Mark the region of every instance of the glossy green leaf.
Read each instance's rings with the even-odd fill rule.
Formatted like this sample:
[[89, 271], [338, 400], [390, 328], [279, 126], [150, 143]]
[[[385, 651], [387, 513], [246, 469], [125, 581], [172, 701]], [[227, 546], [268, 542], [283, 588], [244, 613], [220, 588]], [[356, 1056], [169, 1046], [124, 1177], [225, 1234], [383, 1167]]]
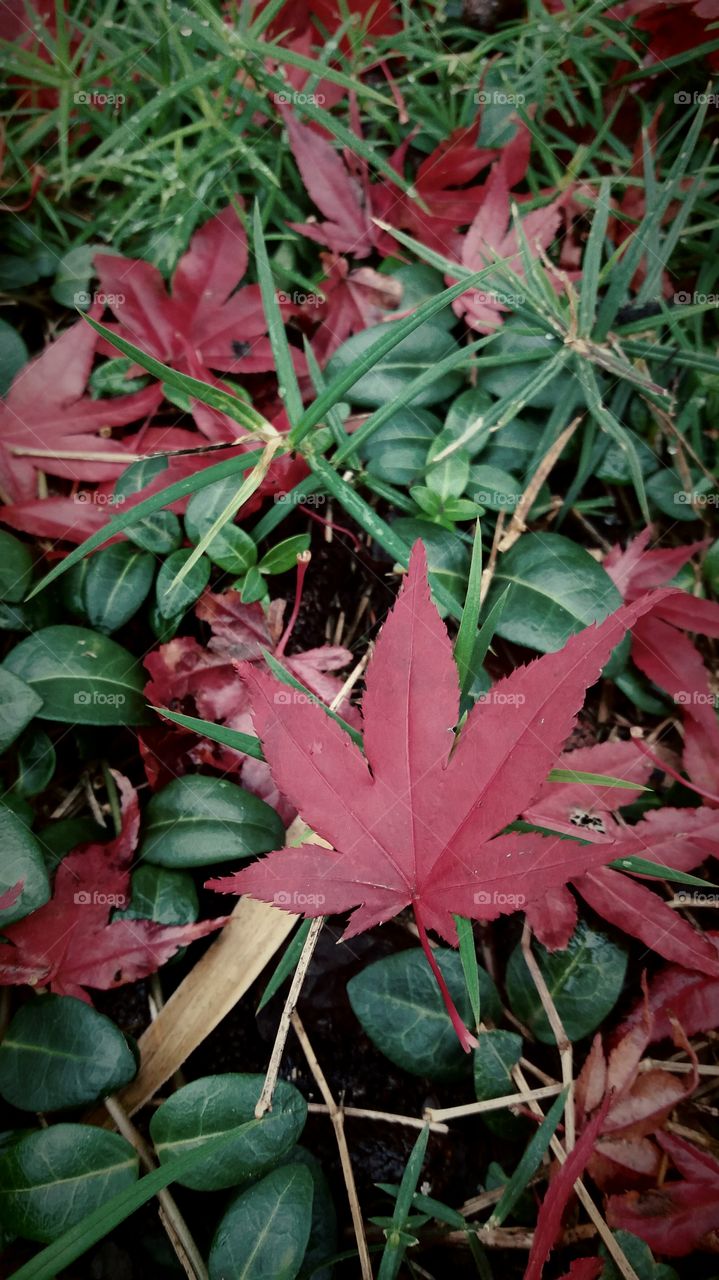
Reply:
[[[171, 511], [160, 510], [141, 518], [125, 529], [126, 537], [136, 545], [156, 555], [167, 555], [180, 547], [182, 539], [182, 529], [177, 515]], [[117, 504], [121, 511], [123, 499], [139, 492], [157, 476], [168, 469], [168, 460], [164, 456], [140, 460], [130, 465], [120, 476], [116, 482], [114, 491]]]
[[[185, 528], [188, 536], [195, 545], [208, 533], [220, 514], [226, 507], [233, 494], [237, 493], [237, 481], [231, 477], [206, 488], [193, 496], [188, 504], [185, 516]], [[243, 574], [257, 561], [257, 548], [252, 538], [229, 519], [207, 546], [205, 554], [212, 562], [230, 573]]]
[[287, 1165], [271, 1172], [256, 1185], [240, 1194], [232, 1203], [221, 1220], [212, 1243], [208, 1266], [210, 1280], [288, 1280], [295, 1280], [300, 1270], [309, 1238], [312, 1211], [313, 1183], [309, 1170], [299, 1165]]
[[179, 925], [194, 922], [197, 918], [199, 910], [198, 897], [193, 878], [189, 873], [149, 864], [141, 864], [132, 872], [130, 902], [129, 907], [114, 913], [114, 918], [139, 919], [148, 919], [163, 925]]
[[[522, 1039], [517, 1033], [503, 1030], [481, 1030], [478, 1034], [478, 1046], [473, 1055], [475, 1093], [479, 1102], [512, 1094], [516, 1089], [510, 1071], [518, 1062], [522, 1052]], [[489, 1129], [503, 1137], [514, 1138], [523, 1132], [522, 1122], [508, 1111], [501, 1110], [482, 1114], [482, 1119]]]
[[298, 554], [308, 550], [310, 545], [310, 534], [299, 534], [286, 539], [272, 547], [263, 555], [257, 566], [258, 571], [263, 574], [276, 574], [286, 572], [296, 567]]
[[45, 1242], [54, 1240], [115, 1194], [138, 1179], [138, 1157], [128, 1142], [117, 1134], [89, 1125], [60, 1123], [31, 1134], [0, 1154], [0, 1223], [22, 1237]]
[[[533, 950], [569, 1039], [573, 1042], [587, 1035], [603, 1022], [614, 1006], [622, 990], [627, 966], [627, 953], [605, 934], [591, 928], [581, 920], [566, 949], [551, 953], [539, 944], [533, 944]], [[521, 951], [519, 944], [510, 957], [506, 977], [507, 992], [512, 1012], [544, 1043], [555, 1043], [554, 1036]]]
[[388, 421], [379, 427], [361, 449], [361, 455], [367, 462], [369, 473], [392, 484], [408, 486], [422, 475], [428, 450], [438, 433], [441, 425], [439, 419], [427, 410], [406, 407], [397, 410]]
[[18, 539], [4, 530], [0, 530], [0, 600], [15, 603], [23, 601], [31, 583], [33, 563], [31, 552], [27, 546]]
[[155, 865], [178, 868], [210, 865], [284, 847], [285, 838], [284, 828], [275, 810], [261, 800], [228, 780], [198, 775], [176, 778], [151, 798], [147, 808], [140, 856]]
[[392, 527], [409, 546], [421, 537], [426, 549], [431, 583], [440, 583], [448, 594], [461, 603], [464, 599], [471, 556], [466, 545], [457, 538], [456, 534], [424, 520], [410, 517], [399, 517], [393, 521]]
[[332, 1265], [322, 1266], [324, 1262], [336, 1255], [338, 1242], [337, 1215], [328, 1180], [317, 1157], [299, 1144], [284, 1158], [282, 1167], [301, 1165], [309, 1171], [313, 1184], [312, 1211], [309, 1238], [297, 1280], [332, 1280]]
[[275, 1090], [272, 1109], [257, 1120], [253, 1113], [264, 1083], [264, 1075], [229, 1073], [204, 1077], [178, 1090], [157, 1109], [150, 1123], [150, 1131], [160, 1164], [169, 1163], [193, 1148], [199, 1148], [210, 1139], [235, 1130], [234, 1138], [221, 1152], [200, 1160], [191, 1171], [177, 1179], [184, 1185], [196, 1190], [216, 1190], [232, 1186], [266, 1172], [297, 1142], [306, 1121], [307, 1107], [304, 1098], [293, 1085], [280, 1080]]
[[17, 760], [18, 776], [14, 786], [15, 793], [26, 798], [40, 794], [50, 784], [56, 765], [56, 753], [52, 742], [47, 733], [40, 727], [33, 725], [23, 735], [17, 747]]
[[0, 319], [0, 396], [6, 396], [15, 377], [28, 361], [29, 357], [28, 349], [21, 335], [10, 325], [4, 320]]
[[127, 542], [118, 542], [100, 551], [90, 559], [84, 580], [83, 593], [85, 612], [89, 625], [106, 634], [116, 631], [134, 615], [148, 595], [153, 581], [155, 561], [153, 556]]
[[14, 1016], [0, 1047], [0, 1094], [14, 1106], [22, 1110], [44, 1112], [88, 1104], [119, 1089], [134, 1077], [137, 1067], [134, 1055], [124, 1036], [111, 1020], [80, 999], [70, 996], [46, 995], [24, 1004]]
[[210, 561], [203, 555], [180, 581], [175, 581], [176, 576], [181, 570], [192, 554], [190, 549], [180, 549], [170, 554], [164, 562], [159, 571], [156, 586], [156, 600], [159, 613], [165, 619], [173, 619], [184, 614], [197, 599], [208, 584], [210, 576]]
[[506, 588], [510, 589], [502, 615], [497, 626], [497, 634], [515, 643], [544, 652], [555, 651], [562, 647], [568, 638], [593, 622], [602, 620], [621, 605], [621, 596], [602, 566], [580, 545], [558, 534], [532, 533], [520, 539], [498, 562], [485, 607], [491, 608]]
[[[448, 1081], [461, 1078], [467, 1070], [467, 1058], [457, 1040], [435, 979], [421, 949], [410, 949], [380, 960], [368, 966], [349, 981], [347, 989], [351, 1005], [364, 1030], [380, 1051], [398, 1066], [413, 1074]], [[459, 953], [443, 948], [434, 952], [462, 1020], [469, 1023], [472, 1015]], [[480, 1000], [483, 1017], [492, 1020], [500, 1016], [501, 1008], [493, 982], [485, 971], [479, 967]]]
[[46, 903], [50, 896], [50, 886], [41, 847], [38, 841], [25, 824], [6, 804], [0, 804], [0, 846], [2, 853], [0, 860], [0, 897], [22, 882], [22, 888], [12, 904], [0, 909], [0, 928], [22, 918]]
[[[442, 325], [432, 321], [427, 321], [398, 343], [393, 350], [382, 357], [347, 390], [347, 397], [353, 404], [374, 407], [402, 394], [403, 389], [422, 372], [457, 350], [458, 344]], [[360, 331], [345, 341], [332, 357], [327, 366], [326, 375], [328, 380], [339, 378], [357, 358], [363, 356], [388, 326], [380, 325]], [[456, 370], [443, 375], [410, 400], [412, 405], [419, 407], [431, 405], [446, 399], [461, 385], [462, 374]]]
[[41, 630], [23, 640], [5, 659], [4, 667], [25, 681], [41, 697], [43, 704], [38, 714], [39, 718], [67, 723], [104, 725], [142, 723], [146, 718], [144, 692], [145, 676], [139, 663], [123, 648], [113, 640], [89, 629], [66, 625], [54, 625]]
[[0, 753], [5, 752], [27, 726], [42, 706], [42, 699], [37, 692], [9, 670], [0, 668]]

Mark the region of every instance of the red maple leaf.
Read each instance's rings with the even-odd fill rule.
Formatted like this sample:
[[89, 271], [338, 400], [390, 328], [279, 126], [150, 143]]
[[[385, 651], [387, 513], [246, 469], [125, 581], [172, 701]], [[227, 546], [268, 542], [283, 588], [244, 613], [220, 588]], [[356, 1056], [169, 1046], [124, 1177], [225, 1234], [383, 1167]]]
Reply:
[[[84, 320], [66, 330], [39, 355], [17, 373], [5, 399], [0, 404], [0, 437], [4, 446], [0, 462], [0, 485], [7, 500], [33, 500], [36, 495], [36, 471], [78, 482], [114, 479], [121, 468], [117, 462], [104, 462], [101, 455], [122, 452], [123, 446], [99, 431], [109, 427], [124, 426], [153, 412], [161, 399], [160, 389], [154, 385], [131, 395], [95, 400], [84, 394], [94, 359], [98, 336]], [[69, 452], [76, 456], [69, 458], [57, 455]], [[95, 455], [88, 461], [84, 455]]]
[[246, 233], [236, 206], [229, 205], [207, 222], [193, 236], [188, 249], [175, 269], [169, 294], [159, 270], [147, 261], [106, 254], [95, 255], [101, 291], [119, 324], [112, 329], [145, 352], [177, 369], [209, 381], [206, 370], [239, 373], [263, 372], [275, 368], [258, 284], [236, 288], [247, 270], [248, 254]]
[[[649, 812], [632, 827], [621, 827], [614, 815], [619, 807], [633, 802], [640, 794], [639, 790], [597, 787], [583, 782], [548, 783], [523, 816], [530, 822], [598, 842], [612, 840], [612, 855], [607, 861], [635, 856], [679, 871], [690, 871], [711, 854], [719, 855], [719, 812], [706, 806], [681, 809], [669, 807]], [[651, 887], [604, 865], [572, 879], [572, 887], [602, 917], [667, 959], [711, 975], [719, 973], [716, 952], [710, 942], [665, 903]], [[641, 753], [634, 741], [600, 744], [564, 754], [558, 762], [561, 768], [604, 774], [644, 786], [654, 765], [652, 758]], [[526, 913], [539, 940], [551, 951], [566, 947], [577, 923], [577, 903], [568, 886], [559, 886], [541, 902], [529, 905]]]
[[[263, 664], [263, 649], [274, 653], [282, 631], [283, 600], [273, 600], [267, 615], [259, 604], [243, 604], [238, 591], [230, 590], [220, 593], [204, 592], [195, 608], [197, 619], [210, 625], [211, 637], [205, 646], [193, 637], [177, 637], [154, 650], [143, 661], [152, 678], [145, 691], [151, 705], [182, 711], [245, 733], [253, 733], [249, 693], [237, 671], [239, 661]], [[169, 724], [139, 731], [138, 738], [150, 786], [157, 787], [198, 766], [209, 766], [241, 780], [242, 786], [275, 807], [287, 826], [296, 813], [278, 791], [266, 763]], [[292, 675], [324, 702], [330, 703], [341, 689], [342, 682], [334, 673], [352, 660], [350, 651], [340, 646], [325, 645], [281, 659]], [[351, 715], [351, 708], [340, 706], [342, 716]]]
[[683, 1256], [701, 1250], [719, 1251], [719, 1162], [708, 1152], [697, 1148], [673, 1134], [663, 1133], [657, 1135], [657, 1141], [682, 1179], [662, 1181], [661, 1186], [643, 1191], [632, 1191], [610, 1197], [607, 1203], [607, 1220], [610, 1226], [630, 1231], [644, 1240], [655, 1253], [671, 1256]]
[[306, 821], [332, 848], [309, 845], [278, 851], [233, 876], [209, 882], [211, 887], [227, 892], [245, 892], [297, 914], [315, 916], [355, 910], [344, 936], [353, 936], [412, 907], [422, 943], [462, 1045], [468, 1050], [474, 1042], [457, 1014], [428, 943], [428, 927], [457, 946], [454, 914], [488, 920], [515, 910], [613, 857], [611, 844], [579, 846], [556, 835], [502, 833], [540, 789], [572, 727], [587, 687], [595, 681], [614, 646], [646, 605], [639, 601], [571, 638], [563, 650], [543, 656], [495, 685], [495, 699], [475, 705], [457, 739], [452, 732], [459, 719], [459, 689], [449, 636], [429, 598], [425, 551], [417, 542], [400, 595], [381, 632], [367, 674], [363, 708], [365, 758], [346, 733], [319, 708], [296, 699], [276, 681], [246, 663], [240, 670], [252, 694], [254, 721], [275, 781]]
[[[673, 1030], [673, 1018], [681, 1017], [681, 1023], [687, 1035], [715, 1030], [719, 1023], [719, 979], [676, 965], [668, 965], [649, 981], [645, 1000], [640, 1001], [616, 1030], [615, 1035], [619, 1039], [643, 1020], [645, 1003], [652, 1017], [651, 1043], [671, 1037]], [[705, 935], [719, 953], [719, 933], [710, 932]]]
[[107, 989], [151, 975], [182, 946], [223, 926], [226, 916], [181, 926], [167, 926], [140, 919], [109, 919], [114, 907], [127, 906], [130, 898], [130, 868], [139, 830], [139, 810], [136, 793], [124, 777], [116, 775], [122, 798], [123, 815], [121, 832], [111, 843], [83, 845], [62, 860], [57, 869], [52, 900], [23, 919], [2, 929], [8, 944], [0, 951], [0, 985], [27, 984], [48, 986], [54, 992], [89, 1000], [85, 987]]

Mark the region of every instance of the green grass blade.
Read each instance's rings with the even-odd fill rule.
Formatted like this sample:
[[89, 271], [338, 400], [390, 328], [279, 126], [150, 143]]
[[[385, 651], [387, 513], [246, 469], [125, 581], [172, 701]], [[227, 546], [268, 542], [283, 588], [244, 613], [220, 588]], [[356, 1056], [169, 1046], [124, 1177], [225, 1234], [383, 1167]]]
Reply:
[[608, 865], [616, 870], [697, 887], [711, 890], [713, 894], [717, 895], [717, 886], [705, 880], [685, 872], [673, 869], [637, 856], [629, 857], [615, 860]]
[[560, 768], [551, 770], [548, 776], [548, 781], [559, 783], [580, 783], [593, 786], [651, 792], [652, 788], [624, 779], [597, 773]]
[[29, 600], [94, 550], [141, 519], [220, 480], [251, 469], [261, 458], [261, 452], [257, 450], [241, 454], [201, 470], [190, 476], [173, 483], [111, 519], [107, 524], [74, 549], [36, 584], [26, 598]]
[[578, 316], [578, 334], [583, 337], [588, 337], [592, 329], [596, 310], [604, 245], [610, 208], [611, 185], [608, 178], [602, 178], [590, 233], [582, 263], [582, 274]]
[[258, 760], [264, 760], [264, 756], [259, 738], [203, 719], [171, 711], [162, 707], [152, 706], [151, 708], [164, 718], [223, 745], [241, 752]]
[[277, 298], [264, 238], [259, 203], [255, 201], [253, 217], [254, 251], [264, 311], [278, 379], [280, 396], [286, 407], [291, 426], [299, 421], [303, 411], [302, 398]]
[[461, 695], [466, 695], [473, 676], [472, 662], [477, 634], [477, 628], [481, 603], [481, 588], [483, 553], [480, 521], [476, 520], [475, 531], [465, 601], [461, 620], [454, 647], [454, 657], [458, 672]]
[[504, 1189], [502, 1196], [486, 1225], [490, 1228], [500, 1226], [512, 1210], [528, 1185], [550, 1144], [562, 1115], [567, 1095], [566, 1087], [556, 1098], [550, 1110], [530, 1140], [517, 1166]]
[[411, 1153], [403, 1174], [394, 1208], [392, 1227], [387, 1230], [387, 1241], [384, 1249], [378, 1274], [378, 1280], [396, 1280], [409, 1242], [405, 1234], [405, 1225], [410, 1214], [413, 1200], [423, 1165], [429, 1134], [429, 1126], [425, 1125], [419, 1135]]
[[266, 419], [240, 398], [191, 376], [183, 374], [160, 362], [91, 317], [84, 315], [86, 322], [119, 351], [170, 387], [193, 398], [226, 415], [247, 429], [266, 438], [270, 435], [277, 435], [276, 431]]
[[459, 952], [467, 991], [472, 1011], [475, 1029], [479, 1027], [481, 1016], [479, 975], [472, 921], [456, 914], [454, 918], [459, 940]]
[[257, 1014], [261, 1011], [277, 992], [282, 984], [290, 975], [296, 967], [312, 923], [312, 919], [305, 919], [287, 947], [281, 959], [270, 978], [263, 992], [257, 1007]]

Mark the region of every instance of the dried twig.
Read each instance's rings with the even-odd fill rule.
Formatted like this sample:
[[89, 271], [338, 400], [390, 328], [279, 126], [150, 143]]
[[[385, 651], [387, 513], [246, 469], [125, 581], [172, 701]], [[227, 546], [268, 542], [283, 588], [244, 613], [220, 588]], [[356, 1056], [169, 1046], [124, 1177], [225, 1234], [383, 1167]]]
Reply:
[[555, 1038], [560, 1058], [563, 1085], [568, 1089], [564, 1112], [565, 1134], [565, 1142], [567, 1153], [574, 1149], [575, 1137], [573, 1050], [571, 1042], [567, 1036], [543, 975], [531, 950], [532, 929], [525, 918], [521, 943], [523, 956]]
[[[189, 1280], [210, 1280], [203, 1258], [171, 1193], [165, 1188], [155, 1192], [160, 1206], [159, 1215], [174, 1251]], [[116, 1097], [110, 1096], [104, 1099], [104, 1104], [118, 1131], [135, 1148], [146, 1171], [152, 1171], [156, 1166], [151, 1150], [123, 1109]]]
[[[398, 1124], [421, 1130], [425, 1128], [427, 1121], [419, 1118], [369, 1109], [343, 1106], [342, 1110], [344, 1115], [351, 1118], [362, 1118], [385, 1123]], [[329, 1107], [322, 1103], [308, 1103], [308, 1110], [313, 1113], [329, 1115], [330, 1111]], [[429, 1127], [432, 1132], [443, 1134], [449, 1134], [449, 1129], [446, 1124], [438, 1122], [430, 1122]]]
[[272, 1100], [290, 1027], [291, 1016], [297, 1003], [306, 974], [324, 922], [324, 916], [313, 919], [296, 967], [280, 1020], [262, 1091], [255, 1108], [255, 1117], [259, 1120], [272, 1106]]
[[328, 1109], [335, 1133], [344, 1178], [348, 1196], [358, 1250], [362, 1280], [373, 1280], [371, 1262], [366, 1240], [361, 1209], [359, 1204], [349, 1151], [344, 1130], [343, 1110], [335, 1101], [298, 1014], [295, 1009], [292, 1015], [291, 1022], [302, 1048], [310, 1070]]
[[565, 446], [573, 435], [585, 415], [577, 416], [558, 437], [543, 456], [524, 491], [514, 512], [508, 528], [498, 543], [498, 552], [502, 554], [508, 550], [526, 530], [525, 520], [538, 495], [542, 485], [558, 460]]
[[522, 1105], [555, 1096], [562, 1092], [563, 1085], [553, 1084], [532, 1090], [528, 1089], [499, 1097], [442, 1109], [428, 1108], [424, 1113], [425, 1119], [432, 1122], [445, 1121]]

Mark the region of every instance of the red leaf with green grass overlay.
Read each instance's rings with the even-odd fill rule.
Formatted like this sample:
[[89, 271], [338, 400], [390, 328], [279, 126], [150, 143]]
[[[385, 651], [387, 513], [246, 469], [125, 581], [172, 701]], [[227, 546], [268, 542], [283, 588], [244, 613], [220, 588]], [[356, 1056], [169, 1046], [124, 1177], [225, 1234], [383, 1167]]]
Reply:
[[[424, 546], [416, 543], [401, 592], [381, 632], [368, 670], [364, 706], [365, 757], [344, 731], [320, 710], [246, 663], [239, 669], [251, 692], [254, 724], [276, 783], [307, 823], [333, 847], [304, 846], [276, 852], [233, 876], [208, 882], [222, 892], [247, 893], [297, 914], [316, 916], [355, 910], [345, 936], [353, 936], [411, 906], [431, 965], [427, 928], [457, 946], [454, 914], [486, 920], [511, 912], [612, 858], [612, 842], [580, 845], [557, 836], [501, 833], [539, 792], [573, 726], [588, 686], [595, 682], [614, 647], [648, 604], [638, 601], [572, 637], [564, 648], [521, 668], [495, 686], [495, 699], [475, 705], [457, 739], [454, 733], [459, 713], [458, 679], [448, 633], [430, 600]], [[442, 993], [464, 1048], [474, 1044], [446, 992]]]

